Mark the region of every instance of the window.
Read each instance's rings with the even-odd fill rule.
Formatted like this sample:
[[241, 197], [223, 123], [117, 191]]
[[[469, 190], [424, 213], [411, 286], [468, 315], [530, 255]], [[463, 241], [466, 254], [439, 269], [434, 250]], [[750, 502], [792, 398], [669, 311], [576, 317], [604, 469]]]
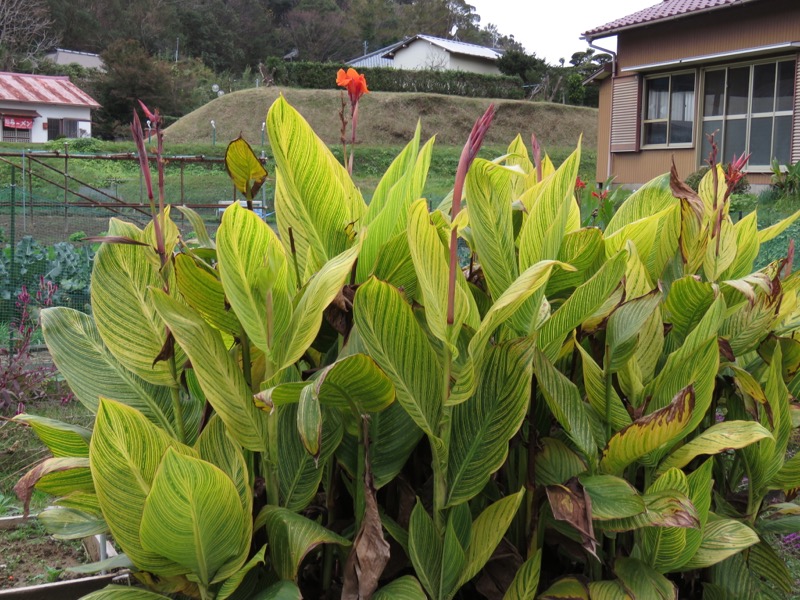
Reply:
[[708, 135], [713, 133], [720, 150], [719, 161], [729, 162], [734, 154], [751, 153], [748, 170], [767, 170], [773, 158], [782, 164], [790, 163], [790, 153], [792, 122], [792, 107], [794, 95], [795, 61], [791, 59], [745, 65], [738, 65], [705, 71], [703, 89], [703, 137], [701, 161], [706, 159], [710, 151]]
[[48, 140], [53, 140], [61, 138], [78, 138], [78, 120], [72, 119], [56, 119], [50, 118], [48, 121]]
[[695, 73], [683, 73], [649, 78], [645, 80], [643, 133], [643, 145], [690, 146], [693, 140], [695, 93]]
[[31, 142], [31, 130], [33, 126], [33, 118], [24, 116], [19, 117], [11, 115], [3, 115], [0, 124], [2, 127], [2, 140], [6, 142]]

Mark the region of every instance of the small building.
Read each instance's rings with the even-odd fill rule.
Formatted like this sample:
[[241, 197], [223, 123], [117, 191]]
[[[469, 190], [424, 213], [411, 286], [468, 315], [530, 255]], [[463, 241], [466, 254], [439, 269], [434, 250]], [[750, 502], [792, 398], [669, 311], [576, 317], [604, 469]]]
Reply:
[[455, 70], [494, 75], [501, 74], [495, 62], [504, 54], [502, 50], [454, 40], [450, 40], [422, 34], [418, 34], [392, 45], [346, 62], [351, 67], [384, 67], [414, 70], [422, 69]]
[[600, 86], [597, 180], [602, 181], [614, 174], [616, 183], [637, 185], [669, 170], [673, 156], [680, 175], [684, 177], [704, 164], [710, 152], [709, 134], [719, 147], [718, 162], [729, 162], [734, 155], [752, 153], [746, 170], [751, 184], [769, 184], [772, 160], [788, 165], [800, 161], [800, 70], [797, 63], [800, 50], [800, 3], [796, 0], [663, 0], [652, 6], [585, 32], [582, 37], [601, 51], [604, 37], [617, 36], [617, 49], [611, 66], [589, 79]]
[[101, 107], [96, 101], [76, 86], [65, 76], [48, 76], [0, 72], [0, 141], [41, 143], [61, 137], [75, 138], [84, 137], [91, 137], [91, 110]]
[[55, 64], [60, 65], [77, 64], [85, 68], [104, 70], [104, 63], [98, 54], [64, 49], [60, 48], [56, 48], [45, 55], [46, 59]]

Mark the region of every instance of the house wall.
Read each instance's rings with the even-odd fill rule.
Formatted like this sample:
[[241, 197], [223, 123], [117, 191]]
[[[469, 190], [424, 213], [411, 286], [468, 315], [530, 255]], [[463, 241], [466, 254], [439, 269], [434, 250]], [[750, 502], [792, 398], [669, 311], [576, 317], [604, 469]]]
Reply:
[[450, 69], [450, 54], [444, 50], [424, 40], [417, 39], [413, 41], [406, 47], [397, 50], [394, 57], [394, 68], [411, 69]]
[[[49, 119], [71, 119], [79, 121], [79, 130], [85, 130], [83, 137], [91, 137], [91, 110], [87, 107], [79, 107], [25, 103], [0, 103], [0, 111], [17, 109], [34, 110], [42, 116], [35, 118], [31, 132], [31, 143], [44, 143], [48, 141], [48, 132], [46, 125]], [[0, 122], [0, 134], [2, 131], [2, 122]]]
[[[704, 14], [673, 20], [620, 33], [618, 37], [618, 76], [627, 76], [637, 72], [631, 68], [688, 57], [708, 55], [782, 43], [800, 41], [800, 3], [795, 0], [769, 0], [714, 11]], [[699, 122], [696, 120], [693, 148], [667, 148], [614, 153], [609, 157], [612, 78], [601, 81], [598, 135], [598, 156], [596, 176], [598, 182], [606, 179], [609, 171], [616, 176], [615, 183], [639, 185], [669, 170], [673, 155], [680, 175], [685, 176], [697, 169], [704, 159], [698, 149], [700, 143]], [[694, 69], [698, 74], [703, 66], [730, 64], [751, 59], [740, 57], [718, 59], [705, 65], [679, 66], [667, 67], [660, 70], [648, 70], [646, 74]], [[768, 184], [771, 176], [767, 173], [747, 173], [751, 184]], [[784, 50], [777, 53], [762, 55], [757, 58], [797, 56], [797, 50]], [[796, 105], [800, 106], [800, 90], [795, 87]], [[800, 116], [795, 112], [795, 132]], [[695, 90], [699, 99], [700, 86]], [[794, 148], [800, 144], [796, 139]]]
[[490, 61], [471, 58], [467, 56], [451, 55], [450, 60], [450, 69], [492, 75], [501, 75], [500, 71], [494, 63]]

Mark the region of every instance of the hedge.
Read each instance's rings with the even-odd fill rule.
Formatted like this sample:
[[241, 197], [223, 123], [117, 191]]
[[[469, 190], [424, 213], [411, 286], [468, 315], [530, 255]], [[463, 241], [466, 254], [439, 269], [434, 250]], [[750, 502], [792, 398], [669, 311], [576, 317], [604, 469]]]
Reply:
[[[522, 99], [524, 95], [521, 79], [517, 76], [487, 75], [461, 71], [437, 70], [410, 70], [387, 68], [363, 68], [358, 71], [365, 74], [371, 91], [435, 93], [460, 96], [511, 99]], [[322, 89], [336, 88], [334, 72], [347, 66], [333, 63], [299, 62], [282, 62], [269, 65], [275, 69], [274, 78], [275, 84], [301, 88]]]

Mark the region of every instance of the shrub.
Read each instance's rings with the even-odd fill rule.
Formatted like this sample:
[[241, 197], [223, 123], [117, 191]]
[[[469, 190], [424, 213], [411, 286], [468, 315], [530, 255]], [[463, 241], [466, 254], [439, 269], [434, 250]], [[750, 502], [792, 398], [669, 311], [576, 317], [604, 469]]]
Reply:
[[[114, 219], [93, 264], [91, 317], [63, 307], [43, 310], [44, 334], [54, 360], [80, 401], [97, 414], [92, 434], [23, 414], [63, 458], [39, 466], [16, 487], [24, 496], [50, 468], [85, 485], [59, 502], [70, 507], [70, 524], [56, 512], [42, 518], [63, 535], [109, 530], [152, 590], [201, 598], [314, 597], [342, 588], [342, 598], [474, 598], [482, 589], [507, 598], [558, 597], [695, 597], [701, 587], [715, 597], [759, 597], [767, 587], [788, 594], [795, 584], [766, 537], [797, 532], [796, 505], [785, 502], [800, 485], [799, 458], [785, 459], [798, 389], [798, 274], [783, 278], [781, 260], [753, 272], [758, 246], [784, 231], [800, 213], [759, 233], [754, 212], [734, 226], [727, 212], [737, 172], [717, 198], [709, 176], [698, 195], [670, 175], [658, 177], [627, 198], [602, 229], [582, 226], [574, 192], [581, 151], [580, 147], [556, 170], [548, 157], [532, 159], [518, 136], [499, 163], [474, 159], [490, 114], [478, 122], [464, 150], [453, 195], [432, 211], [421, 199], [432, 143], [421, 144], [419, 131], [388, 170], [367, 207], [350, 178], [298, 113], [281, 97], [268, 112], [267, 124], [277, 167], [277, 232], [236, 202], [226, 211], [214, 242], [189, 210], [198, 242], [186, 248], [164, 207], [145, 229]], [[227, 160], [236, 185], [249, 198], [264, 179], [250, 151], [237, 139]], [[467, 269], [457, 268], [459, 237], [472, 255]], [[132, 593], [112, 586], [96, 599]], [[467, 210], [459, 211], [463, 183]]]
[[[524, 96], [521, 79], [517, 77], [481, 74], [446, 70], [412, 70], [385, 68], [364, 68], [362, 71], [368, 79], [370, 89], [374, 91], [432, 93], [460, 96], [513, 99], [522, 99]], [[330, 63], [290, 62], [282, 65], [274, 70], [274, 80], [277, 85], [317, 89], [326, 89], [336, 87], [330, 76], [333, 67]]]
[[[691, 189], [697, 192], [701, 180], [710, 172], [710, 168], [708, 166], [704, 166], [686, 177], [685, 182]], [[746, 176], [743, 176], [737, 183], [733, 191], [734, 194], [747, 194], [750, 189], [750, 185]], [[728, 165], [722, 165], [723, 172], [727, 170]]]
[[782, 166], [774, 159], [771, 166], [773, 173], [771, 184], [772, 188], [782, 195], [791, 197], [800, 195], [800, 160], [793, 165]]

